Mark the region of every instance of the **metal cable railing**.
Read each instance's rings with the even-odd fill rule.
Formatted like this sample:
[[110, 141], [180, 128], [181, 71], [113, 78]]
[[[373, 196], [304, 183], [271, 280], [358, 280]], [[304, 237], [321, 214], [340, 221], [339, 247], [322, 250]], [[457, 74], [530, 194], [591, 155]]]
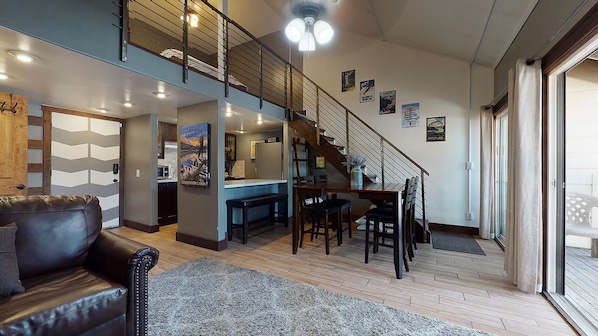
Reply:
[[[325, 129], [326, 135], [334, 138], [335, 144], [344, 147], [343, 153], [348, 158], [352, 153], [366, 157], [366, 173], [372, 181], [387, 183], [404, 183], [407, 178], [420, 175], [418, 199], [416, 210], [418, 218], [426, 219], [425, 204], [426, 199], [425, 178], [428, 172], [339, 102], [274, 51], [249, 32], [205, 0], [122, 0], [122, 45], [131, 44], [182, 65], [183, 82], [188, 82], [188, 71], [195, 71], [224, 82], [226, 97], [230, 86], [240, 89], [265, 101], [278, 105], [292, 111], [306, 111], [306, 116], [317, 123], [317, 130]], [[123, 52], [123, 62], [127, 54]]]

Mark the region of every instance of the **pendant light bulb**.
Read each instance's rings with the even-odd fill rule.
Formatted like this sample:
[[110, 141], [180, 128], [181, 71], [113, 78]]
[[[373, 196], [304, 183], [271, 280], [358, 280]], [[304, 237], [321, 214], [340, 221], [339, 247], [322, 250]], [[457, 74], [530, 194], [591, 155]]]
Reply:
[[325, 44], [331, 41], [334, 35], [334, 31], [330, 25], [326, 22], [322, 20], [319, 20], [314, 23], [313, 29], [316, 41], [321, 44]]
[[300, 18], [296, 18], [289, 22], [285, 29], [285, 33], [288, 39], [293, 42], [299, 42], [302, 38], [306, 29], [305, 26], [304, 20]]

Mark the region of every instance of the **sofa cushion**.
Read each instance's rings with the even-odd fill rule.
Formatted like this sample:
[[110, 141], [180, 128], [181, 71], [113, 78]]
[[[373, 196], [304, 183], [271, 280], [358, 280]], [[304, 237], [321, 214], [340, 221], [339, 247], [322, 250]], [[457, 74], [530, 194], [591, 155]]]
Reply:
[[101, 229], [102, 214], [98, 199], [91, 196], [40, 195], [38, 196], [12, 197], [0, 197], [0, 226], [8, 223], [15, 222], [18, 228], [15, 241], [16, 252], [21, 280], [67, 268], [82, 266], [86, 263], [90, 246], [94, 243]]
[[82, 267], [78, 267], [22, 280], [25, 292], [8, 297], [0, 299], [0, 335], [11, 335], [15, 334], [32, 335], [77, 335], [91, 329], [97, 328], [114, 319], [121, 320], [123, 335], [125, 328], [125, 316], [127, 308], [127, 289], [120, 285], [109, 281], [94, 273], [90, 272]]
[[0, 226], [0, 298], [25, 291], [19, 279], [19, 272], [15, 248], [15, 235], [17, 228], [15, 223], [11, 223], [4, 226]]

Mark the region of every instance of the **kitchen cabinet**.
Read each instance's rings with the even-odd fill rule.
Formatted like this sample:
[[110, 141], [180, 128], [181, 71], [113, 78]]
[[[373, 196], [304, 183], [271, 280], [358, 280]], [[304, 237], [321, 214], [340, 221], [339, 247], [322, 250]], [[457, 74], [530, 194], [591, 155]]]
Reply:
[[171, 181], [158, 181], [158, 224], [163, 225], [172, 224], [177, 222], [177, 182]]
[[167, 141], [172, 141], [177, 142], [177, 124], [171, 124], [162, 122], [158, 122], [158, 158], [163, 159], [164, 157], [164, 143]]

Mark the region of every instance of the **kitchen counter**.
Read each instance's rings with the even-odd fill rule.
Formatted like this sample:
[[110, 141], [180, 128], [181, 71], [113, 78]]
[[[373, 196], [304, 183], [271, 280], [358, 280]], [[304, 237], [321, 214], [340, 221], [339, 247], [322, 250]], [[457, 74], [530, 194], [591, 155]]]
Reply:
[[162, 183], [177, 182], [177, 179], [173, 178], [169, 179], [158, 179], [157, 181], [158, 183]]
[[226, 189], [246, 187], [254, 186], [258, 186], [271, 185], [276, 184], [287, 183], [287, 180], [281, 180], [259, 179], [245, 179], [243, 180], [230, 180], [223, 182], [225, 183], [224, 188]]

